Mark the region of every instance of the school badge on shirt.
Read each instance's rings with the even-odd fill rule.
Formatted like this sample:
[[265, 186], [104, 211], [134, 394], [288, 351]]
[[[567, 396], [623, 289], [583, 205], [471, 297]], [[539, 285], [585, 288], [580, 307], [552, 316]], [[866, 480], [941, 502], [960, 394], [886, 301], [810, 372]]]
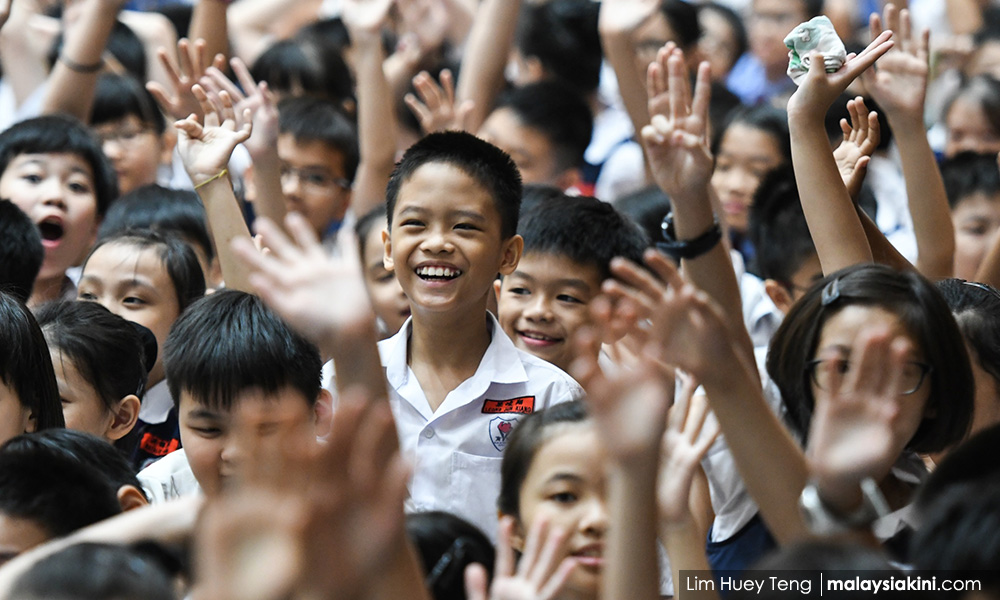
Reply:
[[503, 452], [510, 434], [521, 418], [510, 416], [497, 416], [490, 420], [489, 425], [489, 432], [493, 445], [498, 451]]

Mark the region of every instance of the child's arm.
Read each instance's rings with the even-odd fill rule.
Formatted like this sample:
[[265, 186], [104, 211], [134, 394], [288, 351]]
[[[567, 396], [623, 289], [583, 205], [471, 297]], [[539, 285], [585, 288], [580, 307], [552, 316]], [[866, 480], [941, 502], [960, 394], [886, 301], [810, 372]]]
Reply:
[[[867, 71], [864, 76], [865, 85], [874, 99], [885, 112], [893, 131], [899, 150], [918, 250], [917, 270], [930, 279], [950, 277], [952, 273], [955, 241], [946, 192], [936, 159], [928, 141], [923, 120], [924, 100], [926, 95], [929, 67], [928, 62], [929, 30], [911, 38], [909, 10], [904, 9], [897, 13], [894, 4], [886, 4], [884, 13], [885, 25], [897, 33], [895, 48], [880, 59], [877, 72]], [[871, 16], [871, 31], [874, 38], [882, 32], [882, 23], [877, 14]]]
[[[36, 89], [44, 83], [49, 69], [46, 58], [49, 49], [57, 34], [58, 20], [43, 16], [44, 9], [42, 0], [19, 0], [15, 2], [8, 2], [9, 10], [9, 19], [0, 30], [0, 62], [4, 80], [9, 84], [14, 95], [16, 107], [20, 107]], [[54, 24], [49, 36], [41, 35], [34, 23], [43, 19]]]
[[[713, 193], [710, 183], [713, 163], [708, 136], [708, 111], [710, 91], [709, 69], [707, 63], [700, 64], [692, 98], [683, 52], [672, 46], [658, 53], [657, 61], [650, 69], [650, 98], [668, 95], [664, 113], [654, 115], [651, 123], [642, 129], [642, 138], [653, 177], [661, 189], [671, 198], [675, 239], [679, 241], [694, 240], [719, 227], [713, 208]], [[716, 244], [698, 256], [683, 259], [683, 267], [691, 281], [724, 307], [727, 323], [737, 338], [747, 360], [752, 360], [752, 343], [743, 321], [739, 288], [728, 251], [720, 236]]]
[[469, 130], [476, 133], [492, 109], [494, 99], [503, 88], [505, 82], [504, 73], [513, 41], [522, 0], [484, 0], [480, 5], [466, 44], [457, 89], [457, 97], [460, 104], [472, 101], [468, 122]]
[[245, 63], [240, 58], [233, 58], [230, 63], [243, 89], [238, 88], [218, 68], [210, 67], [201, 81], [210, 91], [218, 93], [225, 89], [234, 101], [236, 114], [240, 114], [249, 109], [253, 117], [252, 135], [244, 144], [252, 160], [252, 175], [256, 193], [254, 208], [256, 216], [265, 217], [276, 223], [283, 223], [287, 212], [281, 185], [281, 165], [277, 150], [277, 141], [279, 133], [279, 122], [276, 101], [265, 82], [258, 83], [253, 80]]
[[840, 123], [844, 136], [842, 142], [834, 151], [833, 155], [838, 165], [842, 178], [850, 196], [855, 203], [855, 208], [876, 263], [888, 265], [899, 270], [916, 270], [890, 243], [872, 220], [857, 203], [857, 199], [860, 194], [871, 156], [879, 143], [880, 135], [877, 114], [873, 111], [869, 112], [861, 96], [847, 102], [850, 122], [843, 118]]
[[103, 67], [102, 55], [122, 4], [121, 0], [84, 0], [79, 16], [72, 25], [66, 28], [65, 39], [61, 52], [48, 78], [48, 86], [42, 106], [42, 114], [63, 113], [71, 115], [84, 123], [89, 123], [98, 76]]
[[606, 0], [602, 4], [599, 16], [599, 29], [602, 46], [606, 58], [616, 74], [620, 95], [637, 135], [650, 121], [650, 114], [647, 107], [647, 97], [644, 82], [645, 73], [638, 72], [636, 65], [635, 49], [633, 45], [633, 32], [659, 9], [660, 0]]
[[315, 343], [324, 356], [332, 357], [335, 363], [337, 390], [346, 391], [353, 387], [361, 387], [372, 398], [387, 398], [386, 385], [377, 348], [374, 314], [364, 286], [360, 260], [354, 252], [355, 244], [345, 244], [345, 256], [335, 259], [329, 257], [301, 215], [293, 213], [286, 218], [286, 227], [294, 239], [290, 239], [275, 224], [265, 219], [258, 219], [256, 227], [270, 253], [259, 253], [248, 239], [239, 240], [234, 248], [238, 257], [251, 272], [250, 281], [254, 290], [295, 329]]
[[581, 331], [574, 342], [582, 348], [572, 368], [572, 374], [587, 390], [586, 398], [604, 453], [608, 482], [608, 504], [609, 518], [601, 594], [605, 598], [655, 599], [659, 597], [659, 574], [656, 543], [657, 519], [656, 486], [661, 441], [665, 428], [667, 411], [673, 399], [674, 380], [671, 367], [659, 364], [648, 355], [642, 356], [637, 371], [622, 371], [613, 377], [605, 377], [597, 363], [598, 338], [593, 331]]
[[624, 259], [614, 259], [611, 272], [619, 279], [635, 283], [629, 287], [605, 285], [605, 289], [620, 299], [618, 305], [626, 308], [629, 303], [643, 305], [651, 316], [649, 333], [651, 341], [646, 350], [692, 375], [702, 383], [748, 490], [757, 502], [767, 526], [778, 541], [784, 543], [799, 539], [806, 535], [806, 529], [798, 511], [797, 502], [808, 475], [805, 458], [801, 450], [767, 405], [752, 363], [747, 362], [742, 349], [737, 343], [720, 307], [705, 293], [683, 279], [667, 258], [652, 250], [646, 253], [646, 263], [659, 278]]
[[229, 38], [227, 10], [231, 2], [226, 0], [204, 0], [196, 3], [193, 7], [188, 35], [191, 39], [204, 40], [204, 50], [207, 56], [229, 55]]
[[553, 600], [558, 598], [563, 587], [576, 565], [575, 561], [569, 558], [557, 561], [566, 551], [570, 540], [569, 532], [548, 525], [547, 517], [541, 516], [536, 519], [526, 537], [523, 554], [516, 560], [512, 543], [515, 520], [511, 515], [500, 518], [495, 566], [491, 585], [488, 581], [488, 573], [482, 565], [474, 563], [467, 566], [464, 574], [466, 595], [469, 600]]
[[171, 83], [172, 91], [156, 81], [151, 81], [146, 84], [147, 89], [167, 115], [176, 120], [182, 120], [193, 114], [203, 117], [201, 105], [192, 90], [192, 86], [200, 80], [211, 65], [221, 70], [225, 65], [225, 57], [218, 54], [209, 62], [204, 40], [196, 40], [192, 42], [183, 37], [177, 43], [177, 56], [178, 62], [176, 66], [167, 48], [159, 48], [157, 55]]
[[366, 214], [385, 200], [385, 190], [395, 164], [396, 142], [396, 116], [391, 92], [383, 71], [384, 52], [382, 48], [381, 31], [394, 0], [344, 0], [342, 4], [342, 17], [345, 25], [348, 29], [355, 54], [355, 68], [357, 83], [359, 149], [360, 161], [352, 190], [351, 200], [355, 214], [360, 215]]
[[240, 0], [239, 2], [230, 4], [228, 8], [228, 21], [233, 55], [241, 58], [246, 63], [252, 65], [261, 54], [284, 33], [289, 37], [303, 26], [316, 19], [322, 4], [322, 0]]
[[250, 241], [250, 234], [228, 175], [228, 163], [235, 147], [250, 138], [252, 127], [251, 116], [248, 109], [238, 118], [234, 110], [232, 98], [224, 91], [209, 97], [201, 86], [196, 84], [193, 91], [205, 114], [203, 126], [194, 115], [174, 124], [179, 132], [177, 150], [205, 208], [208, 222], [218, 254], [223, 277], [227, 288], [247, 291], [251, 290], [246, 269], [236, 258], [231, 248], [232, 240], [243, 238]]
[[[676, 588], [680, 586], [682, 570], [710, 570], [704, 548], [707, 529], [702, 529], [691, 511], [690, 502], [697, 475], [701, 470], [700, 463], [719, 433], [719, 425], [709, 410], [705, 396], [693, 396], [698, 384], [692, 379], [687, 378], [668, 415], [668, 422], [662, 443], [657, 495], [659, 510], [659, 534], [668, 554]], [[707, 599], [713, 596], [700, 596]]]
[[859, 263], [872, 262], [872, 252], [829, 147], [829, 143], [823, 122], [826, 113], [833, 101], [859, 75], [892, 47], [891, 32], [885, 32], [879, 36], [859, 55], [852, 57], [835, 73], [826, 74], [822, 57], [818, 52], [813, 54], [809, 72], [788, 102], [788, 112], [792, 157], [796, 182], [806, 219], [825, 274]]
[[[1000, 287], [1000, 237], [998, 237], [989, 249], [978, 269], [975, 276], [975, 281], [989, 285], [995, 288]], [[998, 155], [998, 166], [1000, 166], [1000, 155]]]

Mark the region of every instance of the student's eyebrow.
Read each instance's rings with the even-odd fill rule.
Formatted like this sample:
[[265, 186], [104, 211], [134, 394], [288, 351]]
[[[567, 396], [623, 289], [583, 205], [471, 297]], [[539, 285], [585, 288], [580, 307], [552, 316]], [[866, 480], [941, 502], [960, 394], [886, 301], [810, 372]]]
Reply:
[[576, 483], [581, 482], [583, 478], [578, 475], [571, 473], [561, 472], [557, 472], [548, 478], [546, 482], [547, 484], [565, 481]]
[[[552, 284], [557, 287], [570, 287], [585, 291], [590, 291], [591, 286], [581, 279], [575, 278], [565, 278], [553, 281]], [[515, 270], [511, 277], [517, 277], [525, 280], [529, 282], [534, 282], [536, 278], [521, 270]]]
[[450, 213], [452, 217], [457, 217], [464, 218], [478, 222], [486, 222], [487, 220], [485, 216], [481, 214], [474, 211], [464, 210], [457, 210]]
[[222, 417], [218, 412], [205, 408], [197, 408], [193, 409], [187, 413], [188, 418], [203, 419], [218, 419]]
[[133, 277], [132, 279], [126, 280], [119, 283], [119, 287], [125, 289], [135, 287], [145, 288], [154, 292], [158, 292], [157, 288], [150, 281]]
[[410, 214], [422, 215], [427, 213], [429, 211], [427, 209], [419, 206], [407, 206], [400, 210], [400, 217]]

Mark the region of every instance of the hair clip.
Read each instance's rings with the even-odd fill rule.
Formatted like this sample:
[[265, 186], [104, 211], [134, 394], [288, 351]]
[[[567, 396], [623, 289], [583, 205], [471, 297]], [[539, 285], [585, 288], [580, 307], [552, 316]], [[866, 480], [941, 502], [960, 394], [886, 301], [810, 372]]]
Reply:
[[841, 295], [839, 284], [839, 278], [835, 278], [828, 283], [822, 290], [821, 301], [822, 306], [827, 306], [837, 301]]

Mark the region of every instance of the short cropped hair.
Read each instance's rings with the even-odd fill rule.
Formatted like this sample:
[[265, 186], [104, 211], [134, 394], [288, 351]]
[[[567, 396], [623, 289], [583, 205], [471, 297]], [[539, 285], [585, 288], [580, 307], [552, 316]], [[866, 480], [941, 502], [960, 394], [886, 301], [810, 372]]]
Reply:
[[126, 230], [147, 229], [174, 234], [184, 240], [201, 248], [209, 261], [214, 258], [215, 252], [208, 229], [205, 209], [197, 193], [190, 190], [169, 189], [155, 184], [150, 184], [136, 189], [122, 196], [114, 203], [105, 216], [98, 231], [98, 238], [106, 238]]
[[38, 323], [23, 302], [8, 294], [0, 291], [0, 381], [16, 393], [22, 405], [34, 414], [36, 431], [64, 426], [64, 419], [59, 392], [47, 344]]
[[949, 204], [952, 209], [956, 208], [962, 201], [975, 194], [980, 193], [990, 198], [1000, 195], [1000, 171], [997, 167], [997, 159], [996, 154], [968, 152], [961, 152], [952, 157], [945, 159], [941, 165], [941, 172], [944, 183]]
[[112, 201], [119, 195], [117, 176], [110, 162], [104, 154], [101, 145], [88, 128], [74, 118], [63, 115], [47, 115], [20, 122], [0, 133], [0, 176], [6, 171], [10, 164], [17, 156], [25, 154], [73, 154], [79, 156], [92, 169], [97, 207], [97, 214], [103, 217]]
[[312, 97], [302, 97], [283, 100], [278, 106], [279, 116], [279, 129], [282, 134], [289, 134], [298, 142], [319, 141], [342, 154], [345, 177], [353, 182], [360, 160], [358, 134], [355, 126], [338, 106], [329, 101]]
[[659, 187], [654, 184], [628, 194], [615, 201], [615, 208], [628, 217], [642, 229], [651, 243], [662, 240], [663, 236], [662, 222], [664, 218], [671, 210], [671, 200]]
[[381, 203], [357, 219], [354, 229], [359, 249], [359, 255], [363, 260], [367, 260], [364, 255], [366, 242], [367, 237], [372, 231], [375, 226], [385, 219], [386, 211], [385, 203]]
[[102, 438], [80, 431], [68, 429], [50, 429], [27, 436], [19, 443], [35, 445], [48, 448], [57, 453], [61, 453], [82, 464], [90, 466], [103, 474], [109, 481], [116, 491], [123, 486], [132, 486], [145, 493], [132, 467], [121, 451]]
[[537, 58], [547, 72], [571, 85], [581, 93], [587, 94], [596, 90], [599, 84], [601, 67], [603, 58], [598, 27], [599, 4], [588, 0], [554, 0], [550, 2], [525, 5], [521, 15], [516, 36], [517, 47], [523, 56]]
[[79, 529], [120, 513], [121, 509], [117, 496], [117, 490], [103, 474], [89, 465], [70, 457], [64, 451], [33, 441], [33, 434], [26, 434], [11, 439], [0, 450], [0, 513], [11, 517], [29, 520], [36, 524], [52, 537], [62, 537]]
[[[970, 361], [963, 338], [947, 304], [932, 284], [915, 272], [900, 272], [882, 265], [865, 264], [848, 267], [830, 275], [814, 286], [793, 306], [773, 337], [766, 361], [767, 371], [780, 391], [791, 429], [805, 441], [807, 437], [815, 403], [806, 363], [814, 358], [823, 328], [830, 318], [847, 306], [865, 306], [881, 308], [895, 315], [913, 338], [932, 370], [928, 377], [931, 388], [925, 411], [925, 418], [905, 448], [922, 453], [941, 451], [964, 437], [969, 427], [973, 408], [974, 386]], [[829, 288], [836, 285], [835, 296]]]
[[522, 126], [540, 132], [552, 144], [557, 171], [583, 166], [584, 154], [591, 141], [593, 129], [593, 116], [588, 105], [579, 92], [562, 82], [553, 80], [539, 82], [508, 90], [498, 98], [495, 110], [506, 108], [512, 112]]
[[39, 231], [31, 219], [19, 207], [8, 200], [0, 199], [0, 289], [13, 295], [23, 302], [27, 302], [32, 292], [34, 284], [44, 260], [44, 249]]
[[590, 197], [573, 197], [563, 194], [561, 198], [552, 199], [537, 205], [522, 217], [518, 232], [524, 238], [524, 254], [541, 253], [564, 256], [577, 263], [596, 266], [603, 279], [610, 276], [610, 261], [616, 257], [623, 257], [637, 264], [642, 264], [642, 254], [649, 244], [645, 234], [630, 220], [609, 204]]
[[100, 238], [84, 262], [84, 271], [88, 260], [100, 248], [109, 244], [131, 245], [140, 250], [151, 248], [155, 249], [164, 267], [174, 286], [179, 308], [182, 313], [191, 303], [205, 295], [206, 287], [203, 270], [193, 249], [186, 243], [170, 233], [165, 234], [149, 229], [129, 229], [109, 234], [107, 237]]
[[272, 90], [290, 93], [297, 90], [311, 96], [316, 96], [338, 103], [348, 100], [353, 101], [353, 83], [350, 71], [336, 45], [325, 41], [322, 37], [312, 34], [278, 41], [264, 51], [254, 62], [249, 70], [255, 81], [266, 81]]
[[205, 297], [192, 305], [173, 325], [163, 347], [166, 377], [172, 397], [178, 402], [182, 393], [187, 393], [199, 404], [230, 411], [240, 392], [253, 388], [272, 395], [288, 385], [298, 391], [311, 406], [320, 392], [322, 362], [315, 346], [295, 332], [256, 296], [233, 290], [224, 290]]
[[153, 97], [135, 77], [125, 74], [104, 73], [98, 79], [90, 121], [92, 126], [133, 116], [137, 117], [143, 124], [150, 128], [158, 135], [162, 135], [166, 129], [166, 119], [160, 111]]
[[115, 314], [96, 302], [62, 301], [43, 305], [36, 315], [51, 351], [59, 351], [63, 361], [69, 361], [98, 394], [106, 411], [113, 412], [121, 400], [129, 395], [143, 396], [148, 375], [142, 338], [133, 323]]
[[790, 288], [793, 276], [811, 256], [816, 256], [816, 250], [804, 216], [791, 166], [785, 166], [769, 174], [759, 186], [750, 209], [748, 233], [755, 250], [754, 273], [763, 279], [773, 279]]
[[386, 190], [386, 211], [388, 223], [391, 229], [394, 208], [403, 184], [422, 166], [429, 163], [444, 163], [458, 168], [474, 180], [490, 194], [501, 219], [501, 236], [506, 239], [516, 235], [522, 191], [522, 184], [519, 172], [509, 155], [497, 147], [467, 132], [449, 131], [429, 134], [409, 148], [394, 169]]
[[698, 9], [695, 4], [684, 0], [661, 0], [660, 11], [677, 37], [674, 41], [680, 49], [687, 51], [699, 40], [702, 34], [701, 26], [698, 20]]

